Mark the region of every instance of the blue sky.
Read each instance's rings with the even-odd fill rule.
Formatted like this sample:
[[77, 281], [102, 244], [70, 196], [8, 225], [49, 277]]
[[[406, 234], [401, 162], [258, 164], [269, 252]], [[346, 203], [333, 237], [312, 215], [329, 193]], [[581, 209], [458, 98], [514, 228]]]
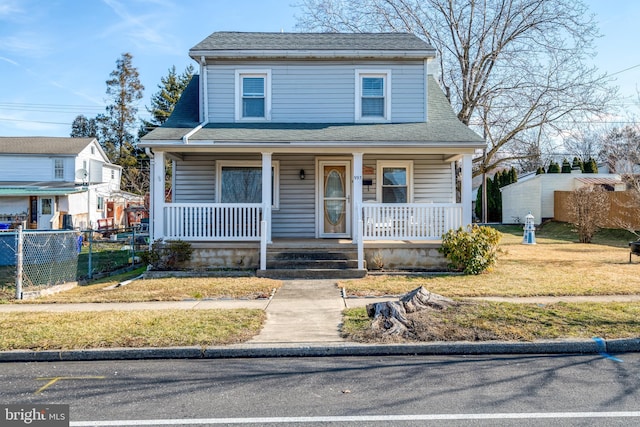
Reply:
[[[145, 113], [151, 95], [157, 92], [161, 77], [165, 76], [173, 64], [181, 73], [188, 64], [196, 65], [188, 56], [188, 50], [214, 31], [295, 31], [297, 9], [291, 5], [294, 0], [0, 0], [0, 75], [3, 81], [0, 96], [0, 136], [69, 136], [71, 122], [79, 113], [91, 118], [104, 111], [106, 82], [122, 53], [130, 52], [145, 89], [145, 96], [139, 105], [139, 113]], [[631, 112], [638, 112], [636, 88], [640, 86], [640, 50], [636, 47], [640, 36], [640, 2], [628, 0], [587, 0], [597, 18], [604, 37], [598, 41], [598, 54], [593, 62], [603, 71], [614, 73], [629, 69], [615, 76], [623, 94], [630, 98], [625, 102]]]

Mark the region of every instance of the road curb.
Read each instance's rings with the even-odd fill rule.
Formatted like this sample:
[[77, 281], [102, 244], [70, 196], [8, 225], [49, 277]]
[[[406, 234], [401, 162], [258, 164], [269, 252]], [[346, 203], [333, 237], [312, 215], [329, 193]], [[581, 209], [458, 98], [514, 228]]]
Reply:
[[165, 359], [211, 359], [244, 358], [297, 357], [366, 356], [436, 355], [492, 355], [547, 354], [551, 355], [564, 354], [617, 354], [631, 352], [640, 352], [640, 339], [618, 339], [612, 340], [541, 341], [529, 342], [440, 342], [420, 344], [393, 344], [377, 345], [346, 343], [309, 343], [266, 345], [252, 345], [248, 344], [202, 348], [198, 347], [138, 348], [92, 349], [53, 351], [34, 351], [24, 350], [0, 352], [0, 362], [39, 362], [72, 361], [127, 360]]

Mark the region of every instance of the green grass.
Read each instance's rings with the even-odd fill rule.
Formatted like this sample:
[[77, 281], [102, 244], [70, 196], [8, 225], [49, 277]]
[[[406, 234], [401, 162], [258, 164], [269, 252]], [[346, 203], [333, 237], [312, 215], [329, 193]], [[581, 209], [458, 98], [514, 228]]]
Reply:
[[[578, 242], [578, 237], [571, 224], [553, 221], [549, 221], [538, 227], [535, 232], [537, 238], [548, 239], [569, 242]], [[638, 240], [635, 235], [625, 230], [619, 229], [602, 229], [595, 234], [592, 244], [628, 248], [628, 242]], [[505, 234], [509, 234], [521, 238], [523, 237], [523, 227], [514, 225], [492, 225], [492, 227]]]

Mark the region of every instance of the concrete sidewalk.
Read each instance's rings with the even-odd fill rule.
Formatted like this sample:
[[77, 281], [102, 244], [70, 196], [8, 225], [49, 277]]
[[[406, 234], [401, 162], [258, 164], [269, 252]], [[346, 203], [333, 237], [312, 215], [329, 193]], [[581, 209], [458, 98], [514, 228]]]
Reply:
[[[271, 299], [255, 300], [202, 300], [167, 302], [56, 304], [0, 304], [0, 313], [25, 312], [116, 311], [182, 309], [216, 309], [253, 308], [266, 310], [267, 320], [261, 332], [251, 340], [244, 344], [216, 347], [98, 349], [59, 351], [14, 351], [0, 352], [0, 362], [23, 361], [98, 360], [167, 358], [287, 357], [304, 356], [384, 355], [435, 354], [441, 355], [482, 354], [553, 354], [574, 353], [607, 355], [607, 353], [640, 352], [640, 339], [604, 340], [598, 338], [582, 340], [559, 340], [528, 342], [436, 342], [420, 344], [359, 344], [345, 341], [339, 334], [343, 308], [361, 307], [372, 303], [398, 299], [392, 296], [377, 298], [343, 298], [334, 280], [288, 280]], [[544, 304], [562, 301], [567, 302], [623, 302], [640, 301], [640, 295], [623, 295], [619, 296], [508, 298], [477, 298], [484, 300]]]

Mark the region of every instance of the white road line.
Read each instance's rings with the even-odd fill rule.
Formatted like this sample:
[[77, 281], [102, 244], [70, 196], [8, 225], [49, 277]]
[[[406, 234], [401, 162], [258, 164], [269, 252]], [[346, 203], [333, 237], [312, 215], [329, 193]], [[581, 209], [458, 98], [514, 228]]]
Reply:
[[426, 414], [404, 415], [379, 415], [345, 416], [290, 417], [273, 417], [183, 419], [133, 420], [96, 421], [71, 421], [69, 425], [73, 427], [96, 426], [138, 426], [161, 425], [193, 425], [216, 424], [267, 424], [338, 422], [371, 422], [461, 420], [537, 419], [601, 418], [625, 418], [640, 417], [640, 411], [622, 411], [618, 412], [563, 412], [541, 413], [506, 413], [484, 414]]

